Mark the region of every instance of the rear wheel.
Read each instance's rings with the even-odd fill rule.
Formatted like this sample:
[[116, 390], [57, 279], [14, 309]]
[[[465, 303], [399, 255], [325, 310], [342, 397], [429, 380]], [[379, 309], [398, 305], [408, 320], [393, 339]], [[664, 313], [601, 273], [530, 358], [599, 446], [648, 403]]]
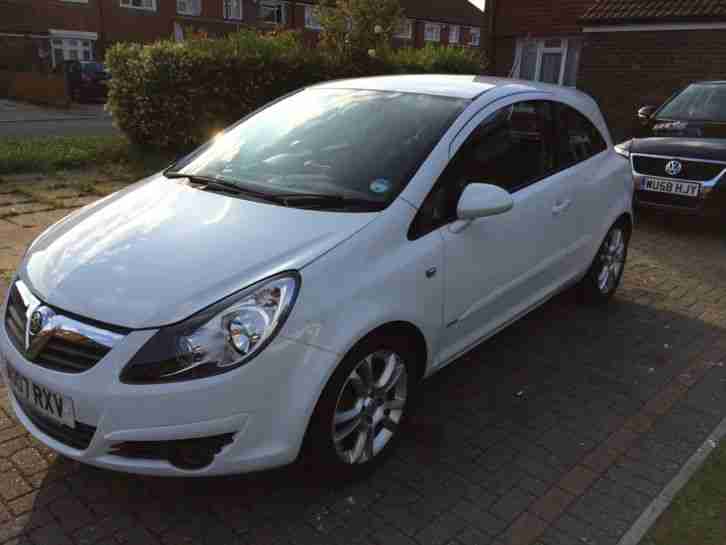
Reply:
[[327, 384], [315, 410], [307, 439], [307, 455], [312, 463], [334, 473], [336, 477], [346, 480], [364, 475], [384, 460], [393, 450], [401, 434], [416, 382], [413, 354], [402, 340], [384, 335], [375, 335], [363, 341], [348, 354]]
[[625, 220], [620, 220], [610, 229], [585, 277], [580, 285], [581, 295], [586, 302], [598, 304], [606, 302], [612, 298], [621, 281], [627, 257], [630, 234], [629, 226]]

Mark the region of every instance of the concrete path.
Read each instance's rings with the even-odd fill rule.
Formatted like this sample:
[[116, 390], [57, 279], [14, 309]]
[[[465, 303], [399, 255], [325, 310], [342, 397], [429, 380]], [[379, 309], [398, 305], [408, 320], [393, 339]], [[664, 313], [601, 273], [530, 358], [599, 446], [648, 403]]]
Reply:
[[39, 106], [0, 98], [0, 137], [65, 136], [84, 136], [118, 134], [117, 128], [113, 127], [111, 115], [104, 110], [103, 104], [74, 104], [68, 109], [62, 109]]

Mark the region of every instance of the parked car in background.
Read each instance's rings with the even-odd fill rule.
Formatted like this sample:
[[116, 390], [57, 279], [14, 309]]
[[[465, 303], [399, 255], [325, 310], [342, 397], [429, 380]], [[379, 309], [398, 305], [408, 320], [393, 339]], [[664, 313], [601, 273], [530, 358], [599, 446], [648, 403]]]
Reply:
[[711, 81], [692, 84], [676, 94], [661, 107], [647, 106], [640, 109], [637, 115], [639, 127], [636, 138], [618, 148], [630, 156], [635, 180], [637, 205], [681, 213], [719, 216], [726, 212], [726, 182], [721, 182], [726, 168], [726, 81]]
[[199, 476], [250, 471], [291, 463], [301, 453], [323, 464], [326, 473], [347, 477], [360, 475], [386, 457], [402, 434], [419, 382], [569, 286], [578, 285], [584, 300], [604, 304], [614, 295], [623, 274], [632, 227], [632, 181], [628, 162], [615, 152], [606, 124], [594, 100], [573, 89], [510, 80], [455, 76], [399, 76], [332, 82], [305, 89], [261, 109], [164, 171], [59, 221], [33, 242], [23, 259], [3, 307], [0, 348], [13, 409], [24, 426], [43, 443], [73, 459], [111, 469], [156, 475]]
[[84, 61], [70, 60], [63, 63], [63, 69], [67, 79], [69, 92], [72, 99], [77, 102], [96, 100], [106, 100], [110, 75], [103, 64], [95, 61]]

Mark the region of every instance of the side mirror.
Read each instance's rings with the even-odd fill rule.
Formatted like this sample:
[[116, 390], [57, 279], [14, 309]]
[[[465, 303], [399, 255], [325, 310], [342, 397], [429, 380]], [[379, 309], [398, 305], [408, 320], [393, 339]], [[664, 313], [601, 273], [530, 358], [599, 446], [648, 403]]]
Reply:
[[637, 114], [638, 120], [644, 123], [648, 121], [653, 115], [657, 111], [658, 107], [656, 106], [643, 106], [638, 110]]
[[471, 221], [480, 218], [502, 214], [507, 212], [513, 208], [514, 202], [510, 194], [502, 188], [494, 185], [483, 183], [470, 183], [466, 187], [460, 198], [457, 208], [457, 216], [460, 220]]

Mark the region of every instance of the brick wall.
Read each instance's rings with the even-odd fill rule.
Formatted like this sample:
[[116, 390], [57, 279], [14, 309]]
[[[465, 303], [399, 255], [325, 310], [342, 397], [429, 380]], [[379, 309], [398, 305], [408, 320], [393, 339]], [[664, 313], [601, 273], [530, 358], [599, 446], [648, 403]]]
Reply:
[[593, 0], [498, 0], [497, 4], [496, 25], [496, 37], [521, 36], [529, 34], [533, 36], [546, 36], [579, 32], [580, 26], [577, 21], [591, 4]]
[[698, 30], [692, 31], [595, 33], [586, 35], [586, 43], [581, 60], [578, 86], [593, 96], [599, 103], [616, 137], [623, 138], [630, 136], [636, 111], [639, 106], [648, 104], [659, 105], [673, 93], [692, 81], [706, 79], [723, 79], [726, 75], [726, 32], [719, 30]]

